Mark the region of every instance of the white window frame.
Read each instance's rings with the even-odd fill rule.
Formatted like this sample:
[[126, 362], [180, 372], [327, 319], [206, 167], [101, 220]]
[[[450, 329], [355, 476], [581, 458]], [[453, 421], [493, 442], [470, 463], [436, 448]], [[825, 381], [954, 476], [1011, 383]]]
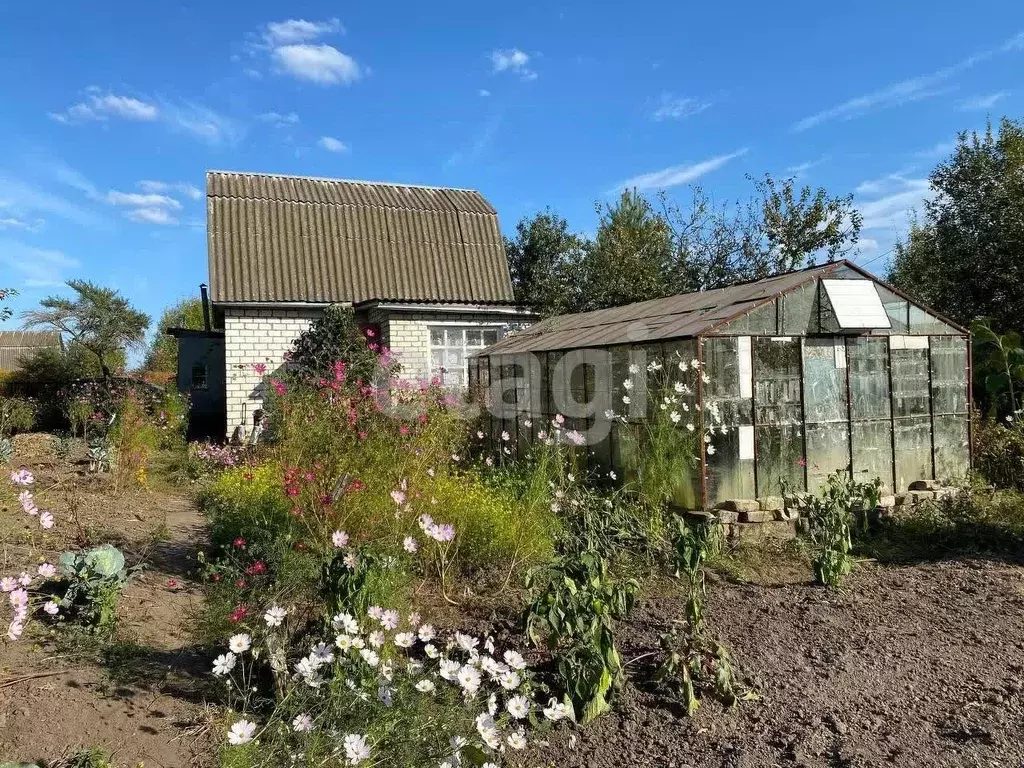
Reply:
[[[428, 324], [428, 365], [430, 378], [439, 377], [442, 386], [455, 389], [465, 389], [468, 385], [468, 356], [494, 343], [502, 338], [504, 325], [496, 323], [471, 325], [441, 322]], [[461, 367], [449, 367], [453, 354], [461, 352]], [[488, 341], [485, 334], [494, 333], [493, 340]], [[437, 343], [437, 334], [441, 334], [442, 344]], [[480, 334], [478, 344], [472, 336], [476, 334]]]

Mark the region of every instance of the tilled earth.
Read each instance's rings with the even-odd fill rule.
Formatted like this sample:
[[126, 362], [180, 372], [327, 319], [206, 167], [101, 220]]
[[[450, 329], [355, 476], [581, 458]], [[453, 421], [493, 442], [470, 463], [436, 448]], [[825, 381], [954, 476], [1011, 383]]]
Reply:
[[647, 599], [618, 634], [631, 678], [614, 712], [575, 734], [559, 733], [537, 757], [556, 766], [616, 767], [635, 766], [807, 767], [928, 766], [1024, 766], [1024, 568], [991, 561], [952, 561], [902, 567], [862, 564], [836, 593], [799, 583], [770, 587], [717, 582], [710, 585], [706, 615], [716, 636], [728, 645], [741, 672], [761, 695], [758, 701], [742, 702], [732, 711], [708, 699], [694, 717], [686, 718], [676, 703], [641, 681], [651, 673], [646, 655], [658, 648], [658, 637], [682, 612], [682, 602], [675, 598]]

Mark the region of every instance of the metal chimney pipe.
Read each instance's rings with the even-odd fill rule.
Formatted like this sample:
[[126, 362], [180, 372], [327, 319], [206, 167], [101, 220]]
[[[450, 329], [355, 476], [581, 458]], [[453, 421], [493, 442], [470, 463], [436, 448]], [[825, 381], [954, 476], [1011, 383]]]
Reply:
[[212, 330], [209, 299], [208, 294], [208, 287], [205, 283], [200, 285], [201, 296], [205, 331], [208, 332]]

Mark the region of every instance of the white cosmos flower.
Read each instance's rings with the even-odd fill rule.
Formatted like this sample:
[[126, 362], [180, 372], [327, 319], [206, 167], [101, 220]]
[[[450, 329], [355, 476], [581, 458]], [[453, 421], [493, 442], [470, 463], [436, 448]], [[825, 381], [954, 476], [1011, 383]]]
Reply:
[[631, 363], [628, 367], [629, 373], [634, 374], [639, 373], [640, 369], [639, 364], [635, 363]]
[[373, 631], [368, 636], [368, 642], [372, 648], [379, 649], [384, 644], [385, 638], [383, 631]]
[[510, 440], [510, 435], [507, 431], [503, 431], [500, 436], [502, 441], [506, 441], [506, 442]]
[[690, 363], [691, 367], [695, 369], [699, 369], [700, 365], [700, 362], [695, 358], [691, 359]]
[[351, 640], [351, 647], [358, 649], [363, 649], [365, 646], [365, 642], [362, 637], [354, 636]]
[[424, 651], [427, 657], [433, 659], [437, 658], [439, 656], [439, 652], [437, 648], [431, 643], [427, 643], [424, 647]]
[[397, 647], [402, 648], [409, 648], [414, 644], [415, 636], [409, 632], [400, 632], [395, 635], [394, 642]]
[[269, 608], [264, 615], [264, 620], [268, 627], [276, 627], [282, 624], [287, 614], [286, 610], [276, 605]]
[[680, 421], [681, 417], [680, 413], [676, 411], [672, 411], [670, 414], [670, 419], [675, 425]]
[[422, 624], [418, 630], [418, 636], [421, 641], [427, 643], [434, 639], [435, 635], [435, 631], [431, 624]]
[[256, 730], [256, 724], [252, 722], [243, 719], [236, 722], [229, 728], [228, 735], [228, 740], [231, 745], [243, 745], [252, 741], [254, 735]]
[[416, 683], [415, 688], [419, 691], [423, 693], [427, 693], [432, 692], [435, 688], [435, 684], [430, 680], [425, 678]]
[[521, 654], [513, 650], [505, 650], [503, 657], [506, 663], [514, 670], [522, 670], [527, 667], [527, 663]]
[[456, 631], [455, 635], [455, 639], [458, 646], [463, 650], [467, 652], [473, 652], [479, 643], [479, 639]]
[[406, 536], [403, 540], [403, 548], [406, 552], [411, 553], [415, 553], [418, 549], [419, 546], [416, 540], [413, 536]]
[[634, 387], [634, 382], [630, 379], [624, 379], [622, 387], [627, 390], [632, 390]]
[[504, 672], [505, 666], [490, 656], [486, 655], [480, 657], [479, 664], [480, 668], [493, 677], [496, 677]]
[[513, 749], [518, 750], [526, 749], [527, 743], [524, 729], [522, 727], [517, 730], [506, 737], [506, 744]]
[[627, 395], [623, 395], [621, 399], [623, 403], [627, 405], [631, 403], [631, 398]]
[[673, 384], [674, 392], [679, 393], [683, 393], [685, 389], [683, 382], [678, 381]]
[[251, 637], [247, 634], [242, 633], [234, 635], [229, 639], [229, 647], [233, 654], [241, 654], [247, 651], [251, 648]]
[[471, 694], [475, 693], [479, 688], [481, 681], [481, 676], [479, 671], [474, 667], [468, 664], [462, 666], [457, 673], [457, 681], [466, 693]]
[[688, 371], [688, 365], [685, 361], [681, 361], [678, 363], [678, 367], [681, 372], [685, 372]]
[[524, 696], [520, 695], [516, 695], [509, 698], [506, 704], [506, 709], [513, 718], [518, 719], [523, 719], [528, 716], [530, 709], [530, 701]]
[[315, 658], [318, 664], [324, 664], [332, 662], [334, 659], [334, 655], [331, 647], [321, 641], [311, 649], [311, 657]]
[[373, 649], [361, 649], [360, 655], [366, 664], [371, 667], [376, 667], [379, 662], [379, 656]]
[[543, 713], [548, 720], [557, 721], [570, 716], [569, 708], [563, 703], [558, 702], [553, 697], [549, 701], [548, 706], [544, 708]]
[[498, 749], [501, 745], [501, 734], [492, 716], [486, 713], [482, 713], [476, 717], [476, 725], [478, 733], [485, 744], [492, 749]]
[[606, 409], [604, 413], [605, 418], [609, 420], [614, 420], [615, 416], [615, 413], [613, 409]]
[[692, 423], [687, 423], [686, 428], [689, 432], [694, 432], [695, 428], [694, 424]]
[[398, 611], [393, 609], [389, 609], [382, 612], [381, 616], [379, 618], [382, 628], [386, 630], [393, 630], [398, 627], [400, 620], [400, 615]]
[[517, 672], [511, 670], [502, 674], [499, 679], [499, 682], [502, 687], [507, 690], [515, 690], [520, 685], [521, 679]]
[[456, 661], [448, 659], [442, 659], [439, 664], [439, 673], [442, 678], [451, 681], [455, 681], [460, 669], [461, 665]]
[[292, 722], [292, 727], [295, 732], [299, 732], [301, 733], [313, 731], [313, 722], [311, 716], [305, 713], [301, 713], [294, 718]]
[[370, 758], [371, 750], [364, 735], [352, 734], [347, 734], [343, 740], [343, 744], [346, 756], [346, 762], [350, 765], [356, 765]]
[[337, 548], [343, 548], [347, 546], [349, 542], [349, 536], [345, 531], [337, 530], [332, 533], [332, 543]]
[[647, 370], [652, 372], [662, 370], [662, 364], [659, 360], [654, 360], [647, 365]]
[[707, 447], [707, 451], [708, 455], [713, 455], [717, 452], [716, 451], [715, 447], [712, 445], [708, 445]]
[[213, 668], [213, 674], [216, 676], [222, 676], [230, 673], [236, 663], [236, 658], [234, 654], [229, 652], [218, 656], [214, 661]]
[[332, 625], [335, 630], [342, 631], [348, 634], [358, 634], [359, 630], [358, 623], [354, 617], [347, 613], [339, 613], [332, 618]]

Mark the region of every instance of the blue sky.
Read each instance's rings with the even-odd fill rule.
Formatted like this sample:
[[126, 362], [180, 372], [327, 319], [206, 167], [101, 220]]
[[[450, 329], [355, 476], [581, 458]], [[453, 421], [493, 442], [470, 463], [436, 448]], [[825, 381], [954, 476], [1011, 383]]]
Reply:
[[750, 194], [745, 174], [791, 175], [837, 194], [854, 192], [866, 222], [860, 261], [881, 272], [893, 241], [906, 228], [907, 214], [927, 194], [926, 173], [949, 150], [957, 130], [983, 127], [987, 116], [1024, 115], [1024, 11], [1017, 2], [929, 3], [925, 12], [892, 2], [845, 3], [532, 2], [507, 4], [437, 0], [433, 2], [98, 3], [86, 10], [20, 3], [0, 8], [0, 83], [0, 285], [21, 290], [15, 309], [27, 309], [72, 276], [114, 285], [152, 316], [206, 280], [204, 171], [215, 168], [479, 188], [496, 205], [506, 232], [524, 215], [550, 205], [584, 233], [595, 229], [594, 205], [627, 183], [687, 200], [687, 183], [698, 183], [721, 202]]

